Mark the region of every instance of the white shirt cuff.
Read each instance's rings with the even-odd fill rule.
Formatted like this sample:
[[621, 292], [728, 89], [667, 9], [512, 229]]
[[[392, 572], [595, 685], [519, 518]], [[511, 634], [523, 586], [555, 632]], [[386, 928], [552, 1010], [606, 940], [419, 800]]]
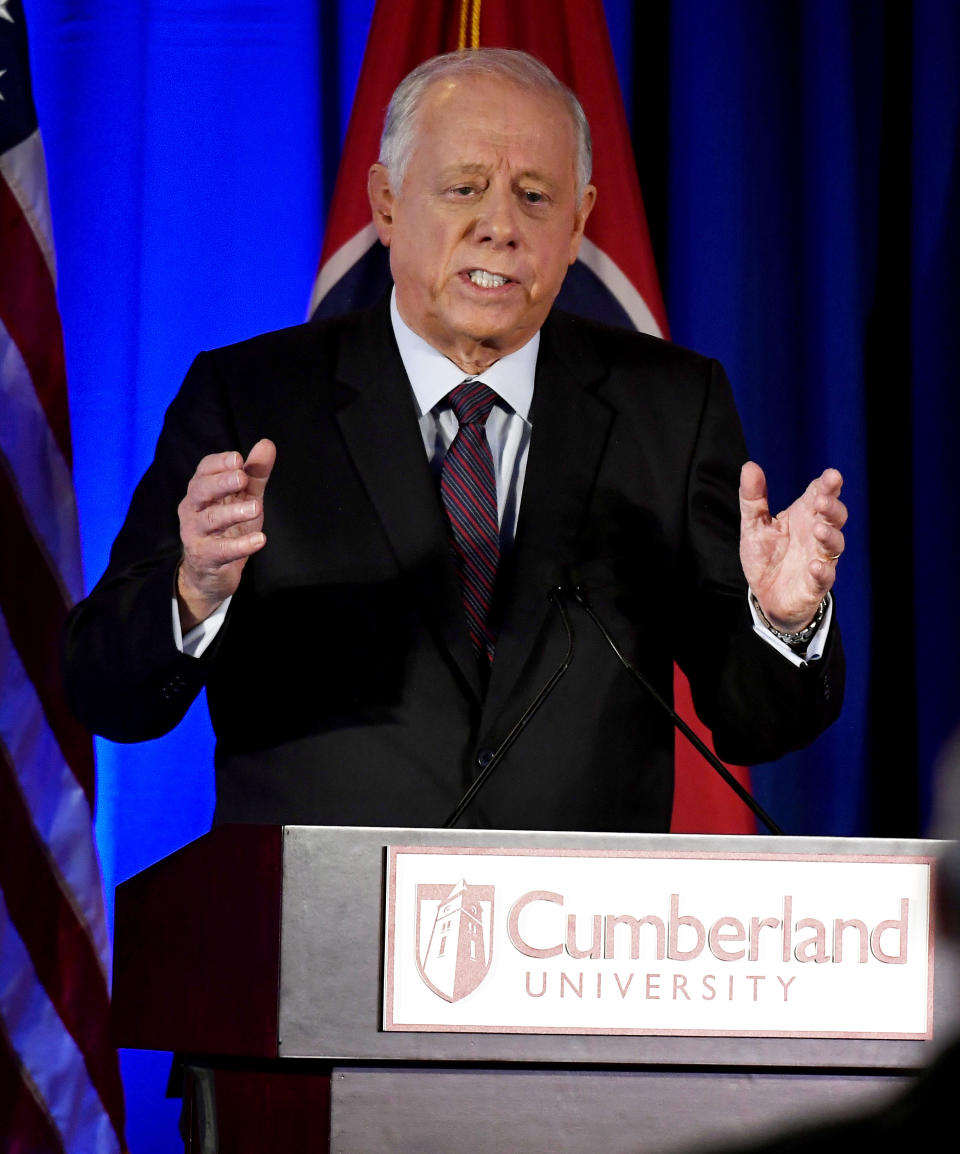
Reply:
[[172, 613], [174, 640], [178, 650], [188, 656], [199, 658], [209, 646], [221, 628], [232, 597], [229, 597], [208, 617], [193, 628], [184, 636], [182, 631], [177, 600], [175, 596], [172, 601]]
[[808, 644], [805, 656], [800, 656], [774, 634], [760, 618], [754, 606], [752, 594], [748, 591], [748, 603], [753, 623], [754, 631], [770, 645], [796, 666], [800, 667], [821, 658], [826, 644], [832, 619], [832, 596], [828, 593], [826, 598], [827, 604], [822, 622]]

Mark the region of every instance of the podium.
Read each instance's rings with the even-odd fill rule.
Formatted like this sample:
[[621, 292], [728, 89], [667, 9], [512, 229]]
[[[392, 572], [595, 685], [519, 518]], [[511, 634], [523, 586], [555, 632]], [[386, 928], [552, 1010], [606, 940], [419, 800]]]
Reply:
[[222, 826], [125, 882], [117, 890], [113, 1011], [118, 1046], [177, 1051], [188, 1065], [188, 1108], [204, 1113], [205, 1153], [268, 1149], [358, 1152], [439, 1151], [473, 1152], [676, 1151], [727, 1141], [866, 1104], [897, 1091], [957, 1029], [956, 959], [938, 944], [933, 982], [933, 1038], [734, 1036], [702, 1034], [384, 1030], [384, 910], [388, 895], [387, 848], [405, 846], [623, 854], [753, 855], [936, 858], [950, 843], [867, 839], [727, 837], [297, 826]]

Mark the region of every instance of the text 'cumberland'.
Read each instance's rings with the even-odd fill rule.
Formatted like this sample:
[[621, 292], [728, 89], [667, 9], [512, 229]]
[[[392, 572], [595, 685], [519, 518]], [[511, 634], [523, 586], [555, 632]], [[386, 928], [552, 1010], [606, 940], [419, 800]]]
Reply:
[[[691, 961], [707, 950], [720, 963], [743, 960], [813, 963], [852, 961], [902, 965], [907, 963], [910, 902], [906, 897], [899, 900], [899, 917], [880, 920], [871, 925], [861, 917], [819, 919], [802, 910], [797, 918], [792, 895], [784, 895], [778, 917], [757, 915], [744, 919], [724, 915], [709, 922], [690, 912], [681, 912], [680, 894], [671, 894], [668, 913], [635, 915], [628, 913], [564, 913], [564, 895], [543, 889], [527, 892], [513, 903], [507, 921], [507, 935], [517, 951], [531, 958], [544, 959], [565, 954], [572, 958]], [[528, 923], [535, 912], [537, 928], [531, 932]], [[549, 905], [557, 907], [552, 917]]]

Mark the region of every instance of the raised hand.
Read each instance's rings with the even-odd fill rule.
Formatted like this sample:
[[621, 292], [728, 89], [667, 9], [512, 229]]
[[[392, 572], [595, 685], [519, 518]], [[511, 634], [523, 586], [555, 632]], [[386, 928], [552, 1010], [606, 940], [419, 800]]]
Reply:
[[177, 592], [182, 627], [185, 632], [210, 615], [224, 600], [235, 592], [248, 557], [263, 548], [266, 538], [263, 532], [263, 495], [276, 459], [276, 447], [270, 440], [262, 439], [254, 445], [245, 461], [238, 452], [211, 454], [201, 460], [178, 507], [183, 556], [178, 573]]
[[812, 621], [821, 601], [834, 583], [837, 561], [844, 549], [843, 526], [847, 518], [847, 509], [839, 498], [843, 479], [836, 469], [827, 469], [811, 483], [800, 497], [774, 518], [770, 514], [764, 472], [755, 462], [747, 462], [741, 471], [740, 492], [741, 527], [740, 556], [745, 577], [767, 620], [776, 628], [785, 632], [798, 632]]

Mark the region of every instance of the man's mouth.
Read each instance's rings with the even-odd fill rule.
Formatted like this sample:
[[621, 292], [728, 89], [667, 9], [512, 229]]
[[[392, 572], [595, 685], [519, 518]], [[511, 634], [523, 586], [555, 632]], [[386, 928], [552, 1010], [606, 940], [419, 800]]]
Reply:
[[466, 272], [471, 282], [481, 288], [495, 288], [500, 287], [510, 282], [510, 278], [500, 274], [494, 273], [481, 269], [473, 269]]

